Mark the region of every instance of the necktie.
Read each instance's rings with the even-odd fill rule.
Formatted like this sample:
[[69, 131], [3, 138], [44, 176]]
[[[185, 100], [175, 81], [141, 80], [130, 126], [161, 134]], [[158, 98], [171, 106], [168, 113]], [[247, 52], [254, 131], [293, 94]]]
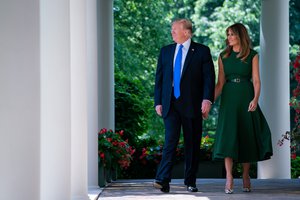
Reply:
[[182, 43], [179, 47], [179, 49], [175, 59], [175, 63], [173, 72], [174, 90], [174, 95], [176, 99], [179, 98], [180, 94], [180, 83], [181, 71], [182, 55], [182, 50], [183, 46]]

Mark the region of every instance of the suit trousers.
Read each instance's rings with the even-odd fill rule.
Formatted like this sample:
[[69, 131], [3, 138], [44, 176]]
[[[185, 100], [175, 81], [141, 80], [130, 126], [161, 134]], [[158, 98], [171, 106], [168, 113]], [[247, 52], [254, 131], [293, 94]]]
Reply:
[[197, 118], [187, 118], [182, 115], [179, 111], [180, 105], [180, 96], [178, 100], [173, 97], [168, 115], [164, 118], [165, 132], [165, 140], [163, 149], [162, 158], [156, 176], [156, 180], [161, 182], [168, 183], [171, 181], [171, 173], [175, 158], [176, 154], [176, 149], [179, 141], [182, 127], [183, 132], [184, 142], [184, 155], [185, 159], [184, 180], [185, 185], [194, 186], [196, 183], [196, 175], [198, 167], [200, 152], [200, 148], [202, 133], [202, 116]]

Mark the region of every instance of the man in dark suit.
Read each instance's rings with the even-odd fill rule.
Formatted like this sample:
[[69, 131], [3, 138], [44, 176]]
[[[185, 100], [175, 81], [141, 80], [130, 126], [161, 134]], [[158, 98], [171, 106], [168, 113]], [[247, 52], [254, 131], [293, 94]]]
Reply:
[[171, 171], [176, 150], [180, 136], [181, 128], [183, 129], [185, 152], [185, 177], [184, 182], [189, 192], [197, 192], [196, 181], [196, 175], [198, 167], [200, 147], [202, 134], [202, 119], [207, 118], [214, 98], [215, 74], [214, 67], [209, 48], [201, 44], [191, 41], [192, 33], [192, 24], [190, 20], [186, 19], [178, 19], [173, 22], [171, 34], [175, 43], [166, 46], [161, 49], [157, 65], [155, 85], [155, 108], [158, 115], [163, 117], [165, 128], [165, 140], [162, 158], [153, 186], [163, 192], [169, 192], [170, 188], [169, 183], [171, 180]]

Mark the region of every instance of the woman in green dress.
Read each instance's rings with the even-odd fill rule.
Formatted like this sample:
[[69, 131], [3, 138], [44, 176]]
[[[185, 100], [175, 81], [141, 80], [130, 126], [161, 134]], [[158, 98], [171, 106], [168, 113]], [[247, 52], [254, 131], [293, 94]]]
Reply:
[[251, 186], [249, 174], [250, 167], [250, 163], [269, 159], [273, 155], [270, 130], [265, 118], [258, 104], [261, 85], [259, 73], [259, 61], [257, 52], [251, 49], [251, 42], [247, 30], [244, 25], [240, 23], [236, 23], [226, 29], [227, 38], [226, 43], [227, 47], [220, 55], [218, 61], [219, 68], [218, 77], [218, 81], [215, 90], [215, 101], [221, 94], [221, 99], [217, 129], [213, 156], [213, 160], [224, 159], [226, 172], [226, 178], [225, 193], [229, 194], [233, 193], [233, 177], [232, 172], [233, 162], [242, 163], [243, 169], [243, 192], [251, 192]]

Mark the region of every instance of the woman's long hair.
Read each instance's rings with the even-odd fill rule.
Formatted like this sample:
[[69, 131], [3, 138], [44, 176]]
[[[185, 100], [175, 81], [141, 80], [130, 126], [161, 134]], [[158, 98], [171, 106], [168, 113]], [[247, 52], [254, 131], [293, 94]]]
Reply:
[[[227, 36], [230, 29], [236, 36], [239, 41], [240, 45], [240, 51], [237, 56], [239, 59], [240, 57], [242, 61], [245, 61], [250, 52], [250, 48], [252, 48], [252, 46], [250, 38], [248, 32], [246, 28], [243, 24], [239, 23], [235, 23], [227, 28], [226, 30], [226, 34]], [[226, 42], [226, 46], [224, 55], [223, 57], [225, 58], [229, 57], [232, 50], [232, 46], [230, 46], [227, 37], [225, 41]]]

